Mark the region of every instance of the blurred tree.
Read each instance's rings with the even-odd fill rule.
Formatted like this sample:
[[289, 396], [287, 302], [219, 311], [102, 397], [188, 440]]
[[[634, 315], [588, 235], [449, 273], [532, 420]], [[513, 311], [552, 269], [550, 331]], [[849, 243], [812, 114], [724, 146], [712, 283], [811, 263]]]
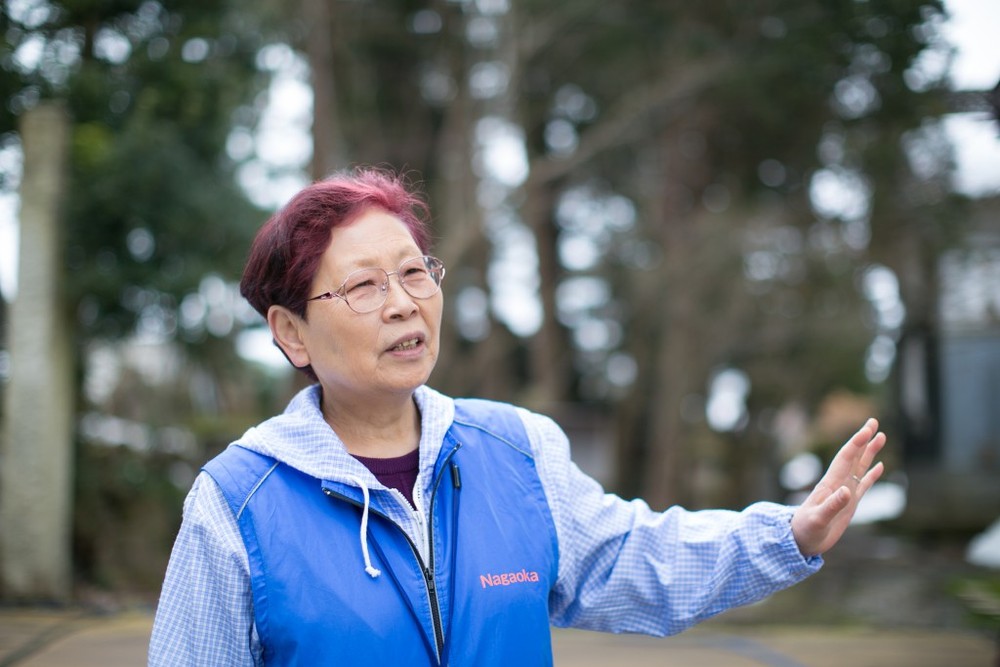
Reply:
[[[753, 403], [736, 409], [728, 429], [739, 442], [735, 450], [752, 452], [721, 463], [732, 488], [720, 499], [735, 506], [774, 490], [760, 484], [751, 462], [773, 456], [759, 442], [758, 427], [792, 395], [812, 405], [834, 386], [869, 391], [861, 359], [876, 327], [860, 287], [862, 270], [873, 261], [867, 238], [891, 224], [892, 215], [877, 202], [898, 201], [909, 184], [921, 183], [941, 193], [947, 169], [922, 177], [913, 173], [902, 135], [930, 124], [942, 113], [943, 82], [931, 80], [919, 90], [907, 83], [919, 56], [932, 40], [943, 10], [938, 3], [771, 3], [752, 5], [719, 2], [675, 9], [631, 3], [600, 7], [547, 45], [529, 66], [525, 81], [550, 81], [537, 102], [538, 114], [524, 119], [533, 155], [531, 185], [558, 176], [569, 186], [597, 182], [602, 190], [626, 194], [638, 207], [636, 230], [656, 256], [650, 261], [609, 245], [591, 273], [615, 276], [615, 307], [628, 327], [623, 346], [635, 363], [636, 378], [620, 410], [623, 486], [661, 506], [676, 500], [696, 505], [721, 500], [697, 492], [699, 429], [713, 372], [730, 366], [744, 370], [753, 389]], [[560, 156], [551, 138], [571, 118], [556, 105], [570, 83], [598, 109], [594, 120], [570, 123], [572, 150]], [[952, 222], [948, 198], [941, 194], [939, 211], [924, 211], [940, 229]], [[948, 147], [940, 143], [927, 149], [928, 158], [946, 162]], [[922, 235], [931, 251], [944, 239]], [[829, 145], [842, 141], [839, 156]], [[885, 155], [879, 162], [861, 155]], [[630, 233], [618, 241], [635, 243]]]
[[[920, 256], [919, 276], [934, 275], [929, 263], [953, 222], [954, 199], [945, 192], [949, 146], [934, 139], [935, 119], [945, 112], [944, 67], [935, 71], [920, 55], [940, 47], [941, 2], [935, 0], [736, 3], [721, 1], [680, 6], [640, 2], [332, 2], [303, 32], [314, 78], [324, 72], [315, 112], [329, 135], [316, 143], [338, 147], [314, 174], [348, 162], [386, 162], [422, 173], [430, 192], [442, 254], [450, 264], [449, 294], [454, 316], [444, 335], [447, 358], [433, 379], [444, 391], [497, 396], [549, 410], [568, 400], [611, 406], [618, 426], [619, 491], [644, 495], [659, 507], [669, 502], [739, 504], [775, 492], [769, 419], [791, 399], [813, 407], [833, 388], [875, 392], [862, 360], [874, 334], [887, 331], [865, 295], [872, 264], [885, 264], [907, 281], [904, 264]], [[538, 284], [519, 291], [523, 311], [542, 310], [536, 334], [517, 333], [499, 305], [526, 271]], [[745, 373], [751, 393], [722, 411], [712, 405], [711, 380], [727, 368]], [[931, 290], [903, 288], [902, 301], [923, 313]], [[528, 229], [534, 248], [508, 250]], [[721, 490], [695, 481], [723, 472]], [[504, 157], [507, 175], [490, 173], [497, 154]]]
[[58, 103], [44, 103], [24, 113], [20, 127], [23, 140], [25, 173], [22, 183], [19, 275], [22, 295], [13, 305], [9, 330], [10, 348], [17, 354], [17, 362], [11, 364], [9, 389], [4, 393], [4, 413], [11, 416], [2, 422], [0, 432], [0, 524], [19, 528], [5, 531], [0, 539], [0, 590], [5, 598], [67, 601], [70, 593], [71, 561], [69, 550], [72, 445], [74, 392], [71, 373], [67, 373], [72, 345], [60, 300], [60, 214], [63, 201], [70, 126], [65, 109]]
[[[218, 388], [239, 386], [233, 375], [246, 372], [233, 352], [234, 312], [222, 313], [222, 321], [206, 322], [204, 314], [180, 311], [185, 298], [204, 290], [207, 275], [227, 290], [224, 280], [237, 277], [247, 246], [263, 215], [249, 203], [234, 181], [236, 162], [227, 155], [226, 145], [234, 126], [252, 127], [260, 110], [254, 97], [268, 82], [255, 60], [267, 37], [268, 14], [263, 4], [217, 0], [168, 2], [118, 0], [111, 2], [26, 0], [5, 4], [0, 12], [0, 86], [0, 136], [11, 137], [18, 117], [47, 98], [63, 101], [72, 117], [69, 175], [63, 216], [64, 308], [70, 322], [78, 355], [86, 358], [99, 348], [123, 354], [134, 339], [187, 345], [183, 356]], [[154, 395], [136, 416], [151, 429], [182, 425], [198, 417], [200, 393], [189, 389], [184, 405], [166, 405]], [[102, 514], [99, 506], [77, 511], [77, 551], [96, 551], [82, 536], [94, 535], [88, 518]], [[181, 371], [176, 357], [163, 356], [162, 349], [147, 347], [147, 366], [167, 375]], [[169, 539], [179, 506], [172, 504], [165, 534], [150, 537], [157, 545]], [[151, 461], [153, 475], [167, 476], [169, 466]], [[61, 372], [80, 381], [85, 375], [68, 365]], [[91, 503], [110, 502], [110, 498], [83, 494]], [[95, 442], [93, 433], [82, 433], [83, 447]], [[84, 465], [96, 459], [85, 451], [77, 459]], [[95, 471], [89, 468], [77, 472], [84, 480]], [[80, 415], [93, 407], [81, 399]], [[224, 400], [225, 393], [215, 389], [211, 395]], [[240, 406], [215, 404], [220, 411]]]

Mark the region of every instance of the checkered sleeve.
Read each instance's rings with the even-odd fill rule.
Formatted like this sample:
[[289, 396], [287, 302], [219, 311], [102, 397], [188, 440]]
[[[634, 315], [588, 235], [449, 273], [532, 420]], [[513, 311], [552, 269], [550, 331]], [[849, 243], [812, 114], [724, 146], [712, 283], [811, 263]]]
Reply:
[[687, 511], [677, 506], [655, 513], [641, 500], [627, 501], [606, 492], [570, 460], [567, 436], [549, 419], [523, 410], [519, 411], [536, 455], [536, 462], [555, 522], [559, 548], [558, 580], [550, 596], [550, 615], [553, 625], [616, 632], [639, 632], [658, 636], [676, 634], [727, 609], [760, 600], [807, 577], [822, 566], [821, 557], [806, 559], [799, 552], [790, 528], [792, 508], [771, 503], [757, 503], [740, 512], [721, 510]]
[[254, 633], [252, 602], [247, 555], [231, 510], [214, 481], [204, 472], [199, 475], [185, 501], [183, 521], [171, 554], [155, 617], [148, 655], [149, 667], [216, 666], [260, 665], [259, 644]]

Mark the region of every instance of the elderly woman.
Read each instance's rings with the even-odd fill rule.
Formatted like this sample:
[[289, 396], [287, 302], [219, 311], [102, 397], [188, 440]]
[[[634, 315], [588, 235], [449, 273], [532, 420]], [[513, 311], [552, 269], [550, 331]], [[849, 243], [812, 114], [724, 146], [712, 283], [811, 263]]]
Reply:
[[150, 665], [551, 665], [550, 625], [658, 635], [674, 634], [725, 609], [759, 600], [812, 574], [843, 533], [861, 497], [883, 473], [874, 459], [886, 440], [871, 419], [845, 444], [812, 494], [797, 508], [759, 502], [742, 511], [651, 511], [647, 504], [610, 495], [571, 462], [566, 435], [549, 418], [506, 404], [444, 396], [425, 385], [438, 360], [445, 265], [430, 254], [426, 205], [398, 176], [362, 168], [315, 183], [299, 193], [258, 231], [241, 283], [242, 294], [266, 318], [275, 342], [291, 363], [316, 382], [293, 398], [284, 413], [251, 429], [204, 468], [190, 492], [161, 593], [149, 652]]

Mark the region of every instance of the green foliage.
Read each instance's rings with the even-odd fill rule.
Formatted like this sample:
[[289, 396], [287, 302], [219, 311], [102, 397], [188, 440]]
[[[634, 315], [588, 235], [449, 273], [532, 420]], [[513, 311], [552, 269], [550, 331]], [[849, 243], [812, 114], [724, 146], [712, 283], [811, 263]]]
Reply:
[[[0, 131], [14, 129], [15, 116], [35, 98], [55, 97], [66, 100], [74, 122], [64, 238], [66, 261], [74, 280], [67, 282], [68, 307], [79, 314], [82, 337], [119, 337], [131, 334], [142, 319], [169, 335], [176, 329], [175, 305], [209, 272], [237, 277], [248, 243], [264, 214], [250, 206], [233, 181], [235, 165], [226, 158], [225, 145], [237, 113], [252, 124], [254, 96], [265, 82], [253, 64], [262, 39], [260, 29], [240, 14], [241, 4], [217, 0], [195, 3], [117, 2], [34, 3], [35, 10], [3, 15], [7, 39], [0, 69], [11, 85], [0, 121]], [[44, 44], [42, 56], [33, 67], [15, 63], [17, 51], [31, 41]]]
[[[180, 508], [190, 476], [189, 463], [176, 456], [142, 454], [123, 447], [109, 447], [97, 445], [81, 445], [77, 450], [73, 550], [74, 565], [78, 579], [106, 590], [125, 592], [141, 592], [156, 591], [161, 583], [168, 556], [181, 519]], [[173, 480], [184, 471], [188, 471], [181, 484]]]
[[960, 600], [970, 615], [980, 627], [995, 630], [1000, 619], [1000, 575], [985, 573], [975, 575], [968, 575], [955, 579], [950, 586], [950, 593]]

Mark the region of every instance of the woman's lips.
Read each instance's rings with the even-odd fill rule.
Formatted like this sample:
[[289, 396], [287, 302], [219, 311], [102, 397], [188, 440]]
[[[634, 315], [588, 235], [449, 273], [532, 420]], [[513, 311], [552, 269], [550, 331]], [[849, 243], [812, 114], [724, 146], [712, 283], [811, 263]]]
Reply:
[[412, 333], [399, 337], [388, 349], [389, 352], [406, 352], [418, 349], [424, 343], [424, 335], [417, 333]]

